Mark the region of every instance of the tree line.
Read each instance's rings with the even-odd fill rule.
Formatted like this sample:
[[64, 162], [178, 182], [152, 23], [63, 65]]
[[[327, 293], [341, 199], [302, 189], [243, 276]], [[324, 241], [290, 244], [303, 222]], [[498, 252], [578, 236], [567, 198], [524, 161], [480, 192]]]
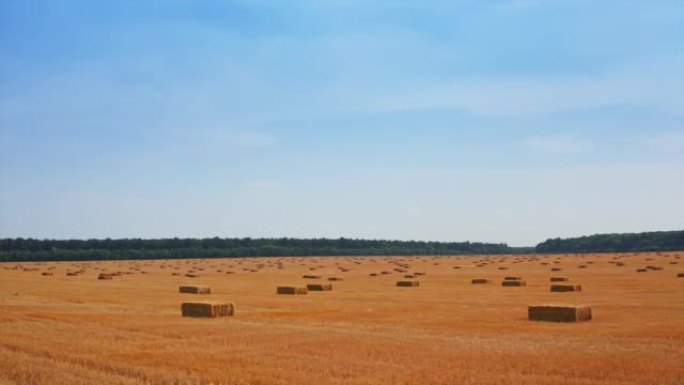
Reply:
[[653, 232], [622, 234], [600, 234], [566, 239], [556, 238], [546, 240], [535, 247], [511, 247], [504, 243], [458, 242], [441, 242], [351, 239], [347, 238], [332, 239], [258, 238], [221, 238], [115, 239], [64, 240], [43, 240], [28, 238], [10, 238], [0, 239], [0, 262], [15, 261], [76, 261], [99, 260], [204, 258], [286, 256], [340, 256], [435, 255], [463, 255], [539, 253], [637, 252], [642, 251], [665, 251], [684, 250], [684, 231]]
[[448, 255], [471, 254], [502, 254], [520, 251], [503, 243], [499, 244], [472, 242], [441, 242], [366, 240], [342, 238], [336, 239], [305, 239], [283, 238], [274, 239], [230, 238], [215, 238], [202, 239], [184, 238], [156, 239], [100, 239], [78, 240], [45, 240], [17, 238], [0, 240], [0, 261], [68, 261], [140, 259], [220, 258], [225, 257], [299, 256], [380, 255]]
[[563, 239], [559, 238], [549, 239], [539, 244], [535, 247], [535, 251], [539, 253], [577, 253], [600, 252], [628, 252], [651, 251], [667, 251], [684, 250], [684, 230], [682, 231], [674, 231], [631, 233], [603, 234]]

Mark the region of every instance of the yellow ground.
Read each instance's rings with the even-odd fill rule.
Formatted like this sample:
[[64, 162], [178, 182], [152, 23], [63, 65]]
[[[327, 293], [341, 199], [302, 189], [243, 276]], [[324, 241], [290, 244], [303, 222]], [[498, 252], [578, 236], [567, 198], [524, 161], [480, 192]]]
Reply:
[[[317, 384], [565, 384], [588, 385], [611, 384], [684, 384], [684, 278], [677, 278], [677, 273], [684, 272], [684, 253], [561, 256], [383, 257], [283, 258], [65, 263], [0, 263], [0, 384]], [[586, 323], [562, 324], [527, 321], [528, 304], [587, 304], [593, 308], [594, 320]], [[181, 318], [180, 303], [194, 300], [224, 300], [236, 303], [236, 317], [213, 319]], [[333, 282], [333, 291], [294, 296], [275, 295], [277, 284], [306, 284], [303, 274], [317, 274], [344, 277], [342, 282]], [[409, 265], [408, 272], [424, 272], [418, 288], [399, 288], [394, 285], [405, 273], [369, 277], [371, 272], [394, 271], [397, 263]], [[580, 293], [549, 293], [550, 276], [563, 276], [584, 287]], [[178, 294], [179, 284], [206, 284], [212, 287], [212, 295]], [[500, 280], [507, 275], [524, 277], [527, 287], [501, 287]], [[108, 281], [95, 278], [102, 272], [131, 272]], [[492, 278], [489, 285], [471, 285], [471, 278]], [[637, 274], [636, 269], [650, 265], [664, 268]], [[75, 278], [64, 273], [81, 268], [86, 271]], [[200, 277], [188, 278], [183, 275], [193, 268]], [[560, 267], [563, 271], [551, 272], [551, 267]]]

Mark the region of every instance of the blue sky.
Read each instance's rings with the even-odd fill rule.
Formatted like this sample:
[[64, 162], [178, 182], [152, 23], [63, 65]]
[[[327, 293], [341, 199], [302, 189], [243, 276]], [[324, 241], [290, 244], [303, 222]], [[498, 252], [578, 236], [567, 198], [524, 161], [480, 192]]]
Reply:
[[328, 1], [301, 0], [255, 1], [123, 0], [117, 2], [8, 0], [0, 4], [0, 237], [74, 238], [135, 237], [339, 237], [506, 242], [513, 245], [532, 245], [549, 237], [684, 228], [684, 5], [681, 1], [580, 0]]

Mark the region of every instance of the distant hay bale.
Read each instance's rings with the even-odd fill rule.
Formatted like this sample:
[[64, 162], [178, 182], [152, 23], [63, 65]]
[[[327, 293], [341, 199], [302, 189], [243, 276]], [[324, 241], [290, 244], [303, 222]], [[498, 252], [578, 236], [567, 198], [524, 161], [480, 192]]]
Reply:
[[590, 307], [586, 306], [566, 306], [544, 305], [538, 306], [528, 306], [528, 319], [536, 321], [561, 322], [575, 322], [588, 321], [592, 319], [592, 312]]
[[332, 284], [307, 284], [306, 289], [309, 291], [331, 291], [332, 289]]
[[518, 276], [506, 276], [505, 278], [504, 276], [504, 281], [518, 281], [522, 280], [522, 277]]
[[565, 277], [551, 277], [550, 280], [550, 282], [565, 282], [569, 281], [569, 279]]
[[517, 287], [526, 286], [526, 282], [521, 280], [506, 280], [502, 281], [502, 286], [507, 287]]
[[418, 287], [419, 285], [419, 281], [415, 281], [397, 281], [396, 286], [399, 287]]
[[677, 276], [679, 278], [684, 278], [684, 273], [678, 273]]
[[178, 276], [181, 274], [177, 272], [174, 272], [170, 274], [173, 276]]
[[179, 289], [179, 293], [201, 294], [210, 294], [211, 290], [209, 286], [201, 285], [197, 286], [180, 286]]
[[343, 278], [341, 277], [328, 277], [328, 281], [343, 281]]
[[582, 291], [582, 289], [581, 285], [559, 284], [555, 284], [550, 286], [550, 291], [553, 292], [575, 292]]
[[376, 273], [370, 273], [369, 276], [374, 277], [379, 275]]
[[200, 277], [198, 276], [200, 275], [189, 273], [184, 275], [186, 276], [184, 277], [195, 278]]
[[209, 318], [231, 316], [235, 316], [235, 307], [233, 303], [205, 302], [190, 302], [181, 304], [182, 317], [205, 317]]
[[485, 284], [491, 282], [487, 279], [479, 278], [477, 279], [473, 279], [471, 280], [471, 284]]
[[67, 271], [66, 276], [76, 276], [79, 274], [75, 272], [68, 272]]
[[561, 268], [556, 267], [549, 269], [553, 272], [557, 272], [562, 270]]
[[500, 266], [502, 267], [498, 267], [498, 270], [507, 270], [508, 268], [509, 267]]
[[307, 294], [307, 289], [306, 287], [284, 286], [278, 286], [277, 289], [277, 294], [292, 295], [303, 295]]
[[113, 278], [111, 274], [100, 273], [98, 276], [98, 280], [112, 280]]
[[578, 268], [582, 268], [583, 269], [588, 267], [585, 265], [579, 265]]
[[49, 272], [42, 272], [41, 275], [44, 276], [53, 276], [53, 273]]
[[646, 268], [650, 270], [655, 271], [663, 270], [663, 268], [658, 266], [646, 266]]
[[416, 276], [424, 276], [427, 274], [424, 272], [414, 272], [413, 275]]
[[461, 266], [453, 266], [453, 269], [461, 269]]
[[307, 279], [321, 279], [321, 276], [319, 275], [303, 275], [302, 278]]
[[411, 274], [408, 274], [404, 275], [404, 278], [411, 279], [411, 278], [415, 278], [416, 276]]
[[636, 270], [637, 273], [647, 272], [648, 270], [644, 268], [639, 268], [637, 269]]

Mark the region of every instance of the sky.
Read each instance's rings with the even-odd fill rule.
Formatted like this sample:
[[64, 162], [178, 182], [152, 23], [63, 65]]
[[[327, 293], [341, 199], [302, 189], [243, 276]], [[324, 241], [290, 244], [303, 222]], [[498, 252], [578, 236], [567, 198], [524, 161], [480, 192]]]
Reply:
[[339, 238], [504, 242], [514, 246], [531, 246], [548, 238], [605, 233], [684, 229], [684, 3], [680, 0], [451, 0], [270, 0], [118, 0], [5, 0], [0, 3], [0, 237], [55, 238], [266, 237]]

